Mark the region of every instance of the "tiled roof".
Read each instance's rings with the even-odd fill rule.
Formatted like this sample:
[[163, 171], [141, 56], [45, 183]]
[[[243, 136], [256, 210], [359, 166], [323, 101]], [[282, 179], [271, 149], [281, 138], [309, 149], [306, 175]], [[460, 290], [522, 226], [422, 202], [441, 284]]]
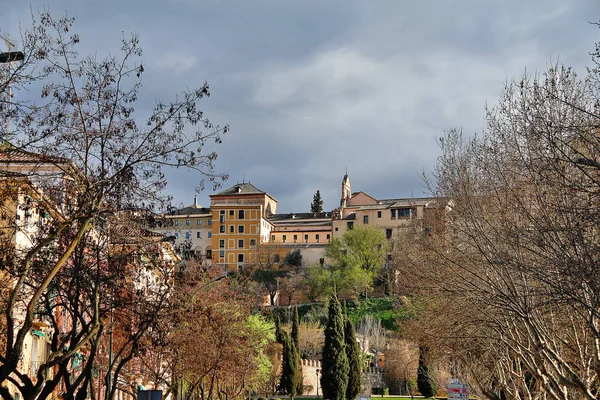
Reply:
[[276, 226], [299, 226], [303, 227], [310, 226], [314, 227], [317, 226], [331, 226], [332, 222], [332, 219], [320, 220], [308, 220], [291, 220], [277, 221], [269, 220], [269, 222]]
[[114, 245], [115, 243], [124, 244], [128, 244], [160, 241], [163, 237], [162, 234], [138, 227], [134, 227], [126, 225], [119, 225], [111, 228], [110, 232], [111, 236], [111, 241]]
[[321, 219], [331, 219], [331, 212], [324, 212], [322, 213], [296, 213], [274, 214], [269, 216], [268, 219], [271, 222], [286, 220], [305, 220], [310, 219], [308, 220]]
[[5, 148], [0, 149], [0, 162], [4, 162], [6, 163], [10, 162], [15, 163], [43, 163], [62, 164], [71, 162], [66, 158], [46, 155], [33, 153], [18, 149], [14, 148]]
[[247, 183], [239, 183], [229, 188], [217, 193], [210, 195], [210, 197], [215, 196], [235, 195], [258, 194], [266, 194], [266, 192], [262, 191], [249, 182]]
[[166, 211], [165, 216], [174, 215], [192, 215], [207, 214], [211, 214], [211, 210], [212, 209], [204, 207], [198, 206], [191, 205], [193, 206], [188, 206], [180, 209], [174, 210], [171, 212], [167, 212]]

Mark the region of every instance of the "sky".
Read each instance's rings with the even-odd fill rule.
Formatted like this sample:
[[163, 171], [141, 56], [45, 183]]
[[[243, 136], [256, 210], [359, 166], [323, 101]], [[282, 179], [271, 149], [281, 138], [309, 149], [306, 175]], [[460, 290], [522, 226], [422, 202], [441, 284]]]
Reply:
[[[80, 36], [79, 53], [100, 57], [117, 52], [121, 35], [136, 32], [140, 35], [145, 69], [138, 113], [147, 112], [157, 100], [167, 101], [183, 90], [209, 83], [212, 95], [200, 104], [207, 117], [214, 123], [231, 127], [221, 143], [211, 148], [219, 153], [216, 170], [231, 175], [224, 188], [247, 180], [279, 200], [278, 212], [308, 212], [315, 191], [320, 189], [326, 211], [339, 205], [342, 178], [347, 169], [354, 191], [363, 191], [378, 199], [428, 196], [421, 174], [431, 172], [440, 153], [438, 141], [447, 129], [460, 128], [469, 135], [485, 129], [484, 107], [495, 105], [507, 80], [545, 69], [556, 61], [571, 66], [583, 76], [595, 43], [600, 40], [600, 28], [590, 23], [600, 21], [600, 0], [553, 1], [423, 0], [228, 0], [53, 0], [43, 1], [0, 0], [1, 32], [19, 38], [19, 26], [28, 27], [30, 9], [48, 8], [54, 15], [68, 14], [76, 17], [75, 30]], [[209, 206], [211, 186], [197, 194], [198, 173], [177, 169], [168, 172], [168, 190], [177, 205], [190, 205], [196, 193], [200, 204]]]

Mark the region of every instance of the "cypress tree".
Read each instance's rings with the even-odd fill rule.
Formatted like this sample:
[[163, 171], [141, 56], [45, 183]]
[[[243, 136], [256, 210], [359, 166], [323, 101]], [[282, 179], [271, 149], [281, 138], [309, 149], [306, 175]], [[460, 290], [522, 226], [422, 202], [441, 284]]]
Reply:
[[345, 338], [346, 352], [349, 366], [348, 383], [346, 391], [346, 400], [353, 400], [360, 394], [361, 388], [361, 374], [360, 351], [356, 339], [355, 330], [353, 325], [349, 318], [346, 315], [345, 322]]
[[323, 207], [323, 201], [320, 194], [320, 190], [317, 190], [313, 197], [313, 201], [311, 204], [311, 212], [314, 213], [321, 213], [323, 210], [322, 205]]
[[281, 331], [279, 336], [280, 342], [283, 346], [282, 357], [282, 372], [279, 385], [279, 390], [283, 393], [290, 395], [290, 397], [296, 396], [297, 376], [297, 352], [293, 341], [288, 333], [284, 331]]
[[295, 347], [296, 351], [297, 367], [297, 374], [296, 378], [297, 380], [296, 388], [296, 392], [299, 396], [303, 394], [304, 387], [302, 367], [302, 357], [300, 352], [299, 339], [299, 321], [298, 310], [297, 305], [294, 309], [294, 312], [292, 324], [291, 338]]
[[419, 347], [420, 354], [419, 355], [419, 362], [417, 374], [417, 383], [418, 389], [425, 398], [433, 397], [437, 392], [437, 388], [435, 383], [433, 379], [432, 372], [428, 363], [429, 350], [427, 346], [423, 345]]
[[322, 370], [321, 383], [324, 399], [335, 400], [341, 400], [345, 399], [348, 382], [349, 365], [344, 342], [344, 321], [340, 304], [335, 294], [332, 294], [329, 305], [328, 322], [325, 331], [325, 342], [322, 357]]

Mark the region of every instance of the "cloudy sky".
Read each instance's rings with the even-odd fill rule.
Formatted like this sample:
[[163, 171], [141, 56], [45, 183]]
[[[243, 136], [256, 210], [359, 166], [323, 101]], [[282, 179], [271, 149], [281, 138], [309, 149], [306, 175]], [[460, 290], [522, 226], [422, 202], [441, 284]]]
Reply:
[[[102, 55], [118, 50], [121, 33], [136, 32], [141, 36], [145, 66], [142, 108], [158, 99], [170, 100], [180, 90], [201, 85], [206, 79], [211, 87], [211, 96], [202, 106], [213, 123], [230, 125], [231, 131], [215, 149], [220, 153], [216, 169], [231, 176], [225, 187], [246, 179], [279, 200], [278, 212], [307, 211], [315, 191], [320, 189], [328, 210], [338, 205], [342, 178], [347, 167], [354, 191], [364, 191], [377, 198], [418, 197], [427, 194], [418, 175], [432, 170], [439, 152], [437, 140], [446, 129], [461, 127], [469, 134], [484, 128], [484, 105], [496, 103], [504, 82], [527, 71], [539, 71], [558, 60], [583, 74], [595, 42], [600, 40], [600, 28], [589, 23], [600, 21], [600, 0], [549, 1], [441, 0], [437, 1], [305, 0], [49, 0], [30, 3], [34, 9], [45, 6], [55, 14], [68, 13], [76, 17], [76, 30], [81, 35], [80, 53]], [[22, 0], [0, 0], [1, 31], [17, 38], [19, 21], [27, 27], [30, 4]], [[171, 171], [168, 189], [178, 203], [191, 204], [197, 179], [192, 172]], [[199, 201], [207, 206], [209, 191], [199, 193]]]

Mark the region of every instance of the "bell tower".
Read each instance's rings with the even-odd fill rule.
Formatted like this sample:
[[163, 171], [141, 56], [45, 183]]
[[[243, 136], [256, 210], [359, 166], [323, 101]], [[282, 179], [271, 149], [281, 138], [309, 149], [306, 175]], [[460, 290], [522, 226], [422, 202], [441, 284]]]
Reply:
[[347, 168], [346, 169], [346, 173], [343, 178], [342, 183], [341, 197], [340, 206], [342, 209], [346, 207], [347, 203], [348, 199], [349, 201], [351, 197], [351, 187], [350, 180], [348, 175]]

